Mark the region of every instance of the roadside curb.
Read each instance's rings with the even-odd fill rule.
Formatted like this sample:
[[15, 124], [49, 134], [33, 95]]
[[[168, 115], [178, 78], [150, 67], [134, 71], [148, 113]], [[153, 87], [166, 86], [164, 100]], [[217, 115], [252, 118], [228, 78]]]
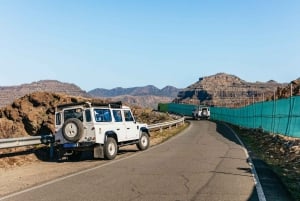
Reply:
[[283, 183], [281, 179], [272, 169], [267, 163], [260, 159], [254, 156], [250, 149], [248, 152], [246, 145], [245, 147], [245, 145], [236, 133], [230, 126], [223, 122], [222, 124], [232, 132], [235, 136], [238, 142], [239, 143], [240, 143], [243, 148], [248, 159], [247, 161], [250, 165], [256, 187], [257, 196], [259, 200], [260, 201], [293, 201], [295, 200], [287, 189], [285, 185]]
[[253, 162], [247, 150], [245, 145], [244, 144], [232, 128], [227, 125], [228, 124], [223, 123], [235, 136], [238, 141], [242, 146], [245, 153], [247, 157], [247, 161], [251, 168], [251, 170], [253, 177], [256, 188], [257, 193], [259, 200], [260, 201], [266, 201], [266, 198], [260, 181], [256, 170]]

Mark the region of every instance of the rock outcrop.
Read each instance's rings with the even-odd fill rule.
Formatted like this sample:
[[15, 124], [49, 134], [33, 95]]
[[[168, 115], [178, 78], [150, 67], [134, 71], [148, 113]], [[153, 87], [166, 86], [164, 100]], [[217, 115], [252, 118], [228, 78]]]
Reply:
[[178, 93], [177, 97], [173, 102], [178, 102], [196, 104], [202, 104], [220, 106], [232, 107], [236, 107], [246, 105], [255, 102], [264, 100], [274, 94], [278, 87], [284, 87], [288, 84], [282, 84], [271, 80], [271, 81], [265, 83], [263, 82], [257, 82], [253, 83], [244, 81], [236, 76], [223, 73], [219, 73], [211, 76], [201, 77], [198, 82], [195, 83], [182, 90]]
[[[291, 82], [286, 86], [284, 87], [278, 87], [276, 91], [275, 98], [276, 99], [287, 98], [291, 96], [291, 95], [295, 96], [296, 95], [300, 95], [300, 78], [298, 78], [298, 79]], [[269, 99], [274, 99], [274, 97], [269, 97]]]
[[54, 119], [55, 107], [60, 104], [67, 103], [74, 103], [83, 101], [88, 99], [81, 97], [69, 96], [62, 94], [57, 94], [46, 92], [35, 92], [15, 100], [12, 104], [7, 106], [0, 109], [0, 138], [8, 138], [24, 136], [32, 135], [33, 136], [37, 135], [54, 133]]

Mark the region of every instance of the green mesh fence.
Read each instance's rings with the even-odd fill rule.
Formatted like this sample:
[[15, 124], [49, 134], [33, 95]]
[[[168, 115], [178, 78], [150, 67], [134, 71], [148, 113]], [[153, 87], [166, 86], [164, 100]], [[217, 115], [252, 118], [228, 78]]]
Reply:
[[192, 112], [196, 107], [196, 105], [186, 104], [168, 103], [159, 103], [158, 106], [158, 110], [162, 112], [170, 112], [170, 113], [182, 115], [187, 116], [192, 116]]
[[283, 134], [283, 135], [300, 138], [300, 96], [296, 96], [286, 99], [282, 99], [274, 101], [261, 102], [240, 108], [211, 107], [211, 119], [218, 120], [230, 123], [244, 127], [249, 128], [261, 128], [266, 131], [273, 133]]
[[[296, 96], [286, 99], [282, 99], [274, 101], [261, 102], [250, 105], [240, 108], [211, 107], [211, 120], [218, 120], [230, 123], [247, 128], [260, 128], [266, 131], [273, 133], [282, 134], [288, 136], [300, 138], [300, 96]], [[164, 112], [169, 112], [183, 115], [187, 116], [191, 116], [194, 109], [195, 109], [196, 105], [185, 104], [167, 103], [159, 104], [158, 110]]]
[[164, 112], [168, 112], [168, 107], [169, 103], [159, 103], [158, 106], [158, 111]]

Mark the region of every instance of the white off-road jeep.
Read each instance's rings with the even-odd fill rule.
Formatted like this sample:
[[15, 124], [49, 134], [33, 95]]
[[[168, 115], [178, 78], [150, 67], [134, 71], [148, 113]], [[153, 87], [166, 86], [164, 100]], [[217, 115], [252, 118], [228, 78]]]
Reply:
[[114, 159], [118, 153], [118, 148], [122, 146], [136, 144], [139, 150], [146, 150], [150, 144], [150, 135], [147, 124], [141, 124], [136, 122], [129, 107], [123, 106], [121, 102], [101, 104], [85, 102], [83, 103], [78, 103], [66, 104], [57, 106], [55, 114], [55, 145], [59, 151], [59, 157], [66, 156], [70, 159], [78, 159], [83, 151], [93, 150], [94, 158]]
[[193, 119], [198, 119], [196, 120], [203, 119], [209, 119], [210, 117], [210, 107], [201, 105], [198, 106], [194, 109], [192, 113]]

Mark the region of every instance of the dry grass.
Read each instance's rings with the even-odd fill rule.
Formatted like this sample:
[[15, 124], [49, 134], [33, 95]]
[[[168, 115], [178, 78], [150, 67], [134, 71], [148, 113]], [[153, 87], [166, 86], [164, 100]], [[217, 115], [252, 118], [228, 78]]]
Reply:
[[295, 199], [296, 200], [300, 200], [300, 139], [266, 133], [257, 130], [241, 129], [237, 127], [232, 126], [237, 134], [239, 135], [244, 143], [254, 156], [266, 162], [272, 169], [281, 179], [287, 188]]
[[189, 124], [190, 123], [186, 122], [182, 125], [180, 125], [176, 127], [175, 126], [170, 129], [166, 129], [162, 130], [162, 132], [158, 130], [158, 131], [151, 132], [151, 140], [156, 144], [161, 143], [165, 141], [179, 133], [189, 126]]

